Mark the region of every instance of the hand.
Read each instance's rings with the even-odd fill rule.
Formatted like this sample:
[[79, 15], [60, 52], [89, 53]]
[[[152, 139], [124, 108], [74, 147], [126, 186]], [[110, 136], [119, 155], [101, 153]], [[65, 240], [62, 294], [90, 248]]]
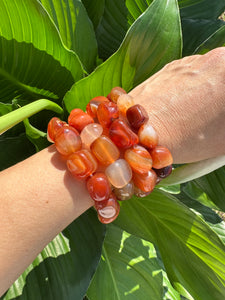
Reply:
[[131, 91], [130, 95], [134, 97], [136, 102], [144, 106], [147, 110], [152, 123], [159, 135], [159, 143], [168, 147], [171, 151], [173, 155], [175, 163], [184, 163], [196, 161], [225, 154], [225, 98], [224, 94], [225, 86], [225, 47], [221, 47], [213, 50], [204, 55], [198, 55], [186, 57], [182, 59], [171, 62], [160, 71], [151, 77]]

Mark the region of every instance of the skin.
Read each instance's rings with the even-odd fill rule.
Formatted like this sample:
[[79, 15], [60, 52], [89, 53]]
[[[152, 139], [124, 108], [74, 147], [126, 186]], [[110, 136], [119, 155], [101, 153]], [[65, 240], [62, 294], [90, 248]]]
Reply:
[[[0, 218], [2, 226], [0, 226], [0, 294], [1, 296], [34, 259], [37, 255], [52, 239], [75, 219], [93, 205], [93, 201], [88, 194], [84, 182], [76, 181], [66, 169], [65, 162], [55, 150], [55, 146], [53, 145], [22, 162], [8, 169], [1, 172], [0, 181], [1, 190], [0, 197]], [[225, 154], [225, 141], [224, 137], [225, 119], [224, 91], [225, 85], [225, 48], [218, 48], [204, 55], [191, 56], [171, 63], [166, 66], [159, 72], [134, 89], [130, 94], [134, 97], [136, 103], [143, 105], [148, 112], [150, 120], [160, 137], [160, 144], [165, 145], [171, 150], [175, 163], [183, 163], [196, 161]]]

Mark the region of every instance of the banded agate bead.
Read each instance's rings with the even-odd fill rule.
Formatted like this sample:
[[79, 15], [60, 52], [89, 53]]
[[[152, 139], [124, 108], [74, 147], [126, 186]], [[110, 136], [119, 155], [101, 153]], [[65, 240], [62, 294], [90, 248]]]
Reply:
[[122, 114], [126, 116], [126, 113], [128, 109], [134, 105], [134, 100], [130, 95], [126, 94], [122, 94], [122, 96], [121, 94], [117, 100], [117, 105], [119, 110]]
[[94, 157], [91, 152], [85, 149], [81, 149], [83, 150], [77, 151], [78, 152], [72, 154], [68, 157], [67, 164], [68, 170], [70, 171], [72, 175], [78, 179], [84, 179], [91, 175], [94, 171], [95, 172], [98, 166], [96, 159]]
[[68, 121], [69, 125], [73, 127], [80, 132], [81, 132], [83, 128], [87, 125], [91, 123], [94, 123], [94, 119], [91, 116], [80, 109], [78, 108], [72, 110], [68, 118]]
[[152, 170], [149, 170], [146, 174], [133, 173], [133, 179], [134, 185], [138, 187], [138, 188], [144, 192], [151, 192], [154, 188], [156, 184], [157, 177], [156, 173]]
[[126, 149], [139, 142], [139, 138], [138, 137], [126, 124], [123, 120], [119, 119], [116, 119], [111, 125], [109, 129], [109, 136], [114, 143], [120, 148]]
[[55, 138], [55, 145], [59, 153], [63, 155], [64, 156], [68, 156], [73, 153], [81, 149], [82, 145], [81, 139], [77, 130], [74, 128], [70, 126], [64, 126], [57, 131]]
[[144, 107], [138, 104], [132, 106], [127, 110], [126, 115], [127, 119], [132, 127], [136, 129], [140, 128], [143, 124], [147, 123], [149, 119], [149, 117], [146, 110], [145, 111]]
[[95, 203], [95, 207], [97, 211], [99, 220], [104, 224], [106, 224], [110, 223], [116, 219], [118, 215], [120, 210], [120, 206], [114, 194], [112, 192], [108, 200], [102, 201], [96, 201]]
[[154, 170], [159, 178], [163, 178], [162, 179], [167, 177], [171, 174], [172, 170], [172, 165], [170, 165], [163, 168], [159, 169], [154, 169]]
[[85, 146], [85, 147], [90, 148], [90, 145], [99, 137], [100, 137], [103, 131], [103, 127], [100, 124], [96, 123], [91, 123], [84, 127], [80, 134], [80, 135], [82, 142]]
[[141, 190], [141, 189], [136, 186], [134, 186], [134, 193], [137, 197], [142, 198], [143, 198], [149, 195], [150, 193], [151, 195], [152, 190], [148, 192], [145, 192]]
[[119, 117], [119, 111], [117, 106], [115, 103], [108, 101], [110, 102], [106, 102], [100, 103], [97, 109], [97, 118], [100, 124], [104, 127], [109, 127], [113, 121]]
[[173, 162], [173, 160], [171, 152], [166, 147], [160, 146], [156, 146], [155, 148], [150, 151], [150, 153], [152, 157], [153, 162], [152, 167], [156, 169], [160, 169], [168, 166], [172, 164]]
[[117, 199], [121, 201], [128, 200], [133, 196], [134, 192], [134, 186], [132, 181], [131, 181], [123, 187], [121, 188], [115, 188], [113, 191]]
[[133, 171], [141, 174], [146, 173], [152, 168], [152, 159], [150, 153], [143, 147], [139, 145], [135, 145], [131, 148], [126, 150], [124, 156], [125, 159], [129, 164]]
[[110, 101], [108, 100], [109, 99], [103, 96], [98, 96], [96, 97], [91, 99], [87, 105], [86, 108], [87, 113], [92, 117], [95, 118], [97, 117], [97, 109], [100, 103], [107, 101], [106, 102]]
[[111, 188], [111, 186], [105, 174], [98, 172], [100, 173], [96, 173], [87, 180], [87, 188], [90, 195], [93, 200], [98, 201], [103, 201], [109, 199], [109, 197], [112, 191]]
[[126, 94], [126, 92], [123, 88], [119, 87], [116, 87], [112, 88], [112, 89], [109, 95], [111, 101], [115, 103], [117, 103], [117, 101], [119, 97], [120, 96], [124, 94]]
[[55, 137], [58, 130], [64, 126], [68, 126], [69, 125], [65, 122], [56, 117], [54, 117], [49, 121], [47, 131], [47, 137], [48, 141], [54, 143], [55, 141]]
[[141, 144], [150, 149], [154, 148], [158, 143], [158, 135], [155, 130], [148, 121], [147, 123], [143, 124], [139, 129], [138, 134], [139, 140]]
[[113, 163], [111, 164], [105, 169], [105, 173], [108, 179], [113, 186], [117, 188], [121, 188], [125, 186], [132, 178], [132, 171], [128, 163], [123, 159], [118, 159]]
[[92, 152], [99, 162], [106, 166], [112, 163], [118, 159], [120, 155], [120, 153], [118, 149], [114, 143], [110, 140], [110, 138], [104, 135], [102, 135], [93, 142], [90, 147]]

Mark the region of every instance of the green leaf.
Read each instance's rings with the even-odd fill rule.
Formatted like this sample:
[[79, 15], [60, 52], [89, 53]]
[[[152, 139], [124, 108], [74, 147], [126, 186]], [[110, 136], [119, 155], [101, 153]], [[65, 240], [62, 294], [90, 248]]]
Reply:
[[201, 190], [205, 192], [213, 203], [223, 211], [225, 212], [225, 167], [221, 167], [221, 168], [207, 175], [197, 179], [194, 181]]
[[61, 98], [74, 82], [83, 76], [83, 71], [80, 62], [75, 54], [65, 48], [63, 45], [57, 29], [47, 13], [42, 6], [37, 0], [16, 0], [12, 1], [2, 0], [0, 3], [0, 15], [1, 19], [0, 28], [0, 56], [5, 58], [0, 61], [0, 86], [1, 92], [0, 97], [0, 101], [7, 102], [16, 96], [30, 97], [37, 98], [41, 95], [54, 99]]
[[56, 25], [59, 31], [64, 44], [70, 49], [74, 51], [78, 55], [82, 62], [85, 68], [88, 72], [92, 71], [96, 65], [97, 51], [97, 43], [93, 26], [89, 18], [85, 8], [80, 0], [39, 0], [48, 12]]
[[213, 34], [205, 41], [200, 45], [198, 49], [195, 50], [196, 54], [203, 54], [217, 47], [220, 47], [225, 46], [225, 22], [223, 22], [224, 24], [224, 26], [219, 29]]
[[105, 4], [105, 0], [94, 0], [96, 1], [90, 0], [82, 0], [83, 3], [86, 8], [88, 14], [94, 26], [95, 29], [99, 23], [104, 11]]
[[53, 102], [49, 100], [45, 99], [40, 99], [17, 109], [6, 114], [0, 117], [0, 134], [1, 134], [25, 119], [38, 112], [44, 109], [49, 109], [59, 114], [63, 114], [63, 110], [60, 106]]
[[152, 299], [156, 300], [169, 299], [180, 299], [179, 294], [173, 289], [169, 283], [156, 252], [154, 246], [150, 243], [123, 231], [115, 225], [108, 225], [107, 230], [106, 237], [104, 242], [101, 261], [95, 274], [87, 293], [89, 300], [98, 300], [135, 299], [147, 300]]
[[158, 190], [156, 190], [151, 195], [144, 199], [133, 199], [123, 203], [120, 214], [115, 223], [128, 232], [155, 243], [159, 250], [169, 278], [173, 285], [180, 293], [184, 293], [183, 286], [191, 296], [197, 300], [213, 300], [221, 300], [225, 292], [225, 247], [218, 236], [210, 228], [203, 220], [184, 205], [178, 201], [175, 197]]
[[33, 144], [29, 141], [24, 133], [14, 137], [4, 137], [0, 135], [0, 171], [1, 171], [25, 159], [35, 153], [35, 149]]
[[225, 155], [221, 156], [220, 156], [196, 162], [183, 165], [174, 169], [171, 175], [163, 180], [160, 184], [159, 186], [166, 186], [178, 184], [187, 182], [193, 180], [211, 172], [221, 167], [225, 164]]
[[64, 230], [63, 234], [59, 234], [41, 253], [18, 280], [14, 284], [2, 300], [12, 300], [10, 299], [23, 300], [27, 299], [31, 300], [46, 299], [52, 300], [73, 299], [81, 300], [85, 294], [91, 279], [99, 262], [103, 240], [104, 238], [105, 228], [98, 220], [95, 212], [91, 209], [81, 216], [68, 227]]
[[84, 107], [91, 98], [100, 95], [107, 95], [114, 86], [121, 86], [128, 91], [160, 69], [167, 63], [174, 59], [180, 58], [181, 52], [181, 38], [179, 14], [178, 8], [175, 0], [169, 0], [166, 2], [162, 0], [155, 0], [152, 4], [145, 12], [130, 28], [119, 50], [104, 63], [97, 68], [91, 75], [75, 84], [72, 88], [66, 95], [64, 100], [67, 110], [70, 111], [76, 106]]

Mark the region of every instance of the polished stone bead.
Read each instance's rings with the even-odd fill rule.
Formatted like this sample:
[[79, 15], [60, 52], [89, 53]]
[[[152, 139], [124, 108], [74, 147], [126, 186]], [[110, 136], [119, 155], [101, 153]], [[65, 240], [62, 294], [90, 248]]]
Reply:
[[172, 170], [172, 165], [170, 165], [163, 168], [159, 169], [154, 169], [154, 170], [159, 178], [163, 178], [162, 179], [167, 177], [171, 174]]
[[130, 124], [133, 128], [138, 129], [144, 124], [148, 122], [149, 118], [147, 112], [144, 107], [138, 104], [134, 105], [129, 108], [128, 109], [126, 113], [127, 120], [128, 120]]
[[95, 201], [95, 207], [97, 211], [99, 220], [103, 223], [106, 224], [110, 223], [116, 219], [118, 215], [120, 210], [120, 206], [114, 194], [112, 192], [108, 200], [102, 201]]
[[70, 155], [67, 160], [67, 166], [72, 175], [78, 179], [84, 179], [91, 175], [94, 171], [95, 172], [98, 166], [97, 162], [95, 158], [90, 151], [86, 150], [87, 149], [83, 149], [79, 151]]
[[146, 173], [152, 168], [152, 159], [150, 153], [143, 147], [139, 145], [135, 145], [131, 148], [126, 150], [124, 156], [125, 159], [129, 164], [133, 171], [141, 174]]
[[119, 111], [117, 106], [115, 103], [108, 101], [110, 102], [104, 102], [100, 104], [99, 105], [97, 109], [97, 118], [99, 123], [104, 127], [109, 127], [113, 121], [119, 117]]
[[92, 152], [100, 163], [104, 165], [108, 165], [112, 163], [118, 159], [120, 155], [120, 153], [118, 149], [114, 143], [110, 140], [110, 138], [104, 135], [102, 135], [93, 142], [90, 147]]
[[126, 149], [139, 142], [139, 138], [138, 137], [127, 125], [123, 120], [119, 119], [116, 119], [111, 125], [109, 129], [109, 136], [114, 143], [120, 148]]
[[106, 168], [105, 173], [109, 180], [112, 185], [117, 188], [121, 188], [125, 186], [127, 183], [131, 181], [132, 175], [132, 171], [128, 163], [123, 159], [118, 159], [118, 160], [111, 164]]
[[68, 118], [68, 121], [69, 125], [73, 127], [80, 132], [81, 132], [83, 128], [87, 125], [91, 123], [94, 123], [94, 119], [88, 114], [81, 110], [82, 109], [76, 108], [78, 109], [73, 109], [70, 114]]
[[112, 89], [109, 96], [111, 101], [115, 103], [117, 103], [117, 101], [119, 97], [120, 96], [124, 94], [126, 94], [126, 92], [123, 88], [119, 87], [116, 87], [112, 88]]
[[152, 170], [148, 171], [148, 173], [142, 174], [141, 174], [133, 172], [133, 181], [135, 186], [136, 186], [144, 192], [151, 192], [154, 188], [156, 184], [157, 177], [156, 173]]
[[87, 189], [92, 199], [96, 201], [103, 201], [108, 199], [112, 191], [111, 188], [111, 186], [106, 175], [103, 173], [98, 172], [100, 173], [96, 173], [90, 177], [87, 181]]
[[144, 124], [139, 128], [138, 135], [140, 143], [146, 147], [150, 149], [154, 148], [158, 143], [158, 135], [155, 130], [149, 122], [148, 122]]
[[122, 94], [121, 97], [120, 95], [117, 101], [117, 105], [120, 112], [121, 113], [125, 116], [126, 116], [126, 112], [130, 107], [134, 105], [134, 101], [133, 97], [129, 96], [131, 95], [126, 94]]
[[82, 145], [82, 143], [81, 139], [77, 130], [70, 126], [64, 126], [58, 130], [56, 135], [55, 138], [55, 145], [59, 153], [63, 155], [63, 156], [67, 156], [81, 149]]
[[156, 146], [155, 148], [150, 151], [151, 157], [152, 155], [153, 164], [153, 168], [158, 169], [160, 169], [168, 166], [172, 164], [173, 162], [173, 160], [171, 152], [166, 147], [160, 146]]
[[150, 193], [151, 195], [152, 190], [148, 192], [145, 192], [138, 188], [139, 187], [134, 186], [134, 195], [140, 198], [143, 198], [149, 195]]
[[97, 109], [100, 103], [109, 101], [108, 98], [107, 98], [103, 96], [98, 96], [96, 97], [91, 99], [87, 105], [86, 108], [87, 113], [92, 117], [95, 118], [97, 117]]
[[69, 125], [65, 122], [56, 117], [54, 117], [49, 121], [47, 131], [47, 137], [48, 141], [54, 143], [55, 141], [55, 137], [58, 130], [64, 126], [68, 126]]
[[128, 200], [133, 196], [134, 192], [134, 186], [132, 181], [130, 182], [123, 187], [121, 188], [115, 188], [113, 191], [117, 199], [121, 201]]
[[89, 148], [92, 143], [99, 137], [100, 137], [103, 132], [103, 128], [100, 124], [96, 123], [91, 123], [84, 127], [80, 134], [81, 139], [83, 144], [84, 144], [86, 148]]

